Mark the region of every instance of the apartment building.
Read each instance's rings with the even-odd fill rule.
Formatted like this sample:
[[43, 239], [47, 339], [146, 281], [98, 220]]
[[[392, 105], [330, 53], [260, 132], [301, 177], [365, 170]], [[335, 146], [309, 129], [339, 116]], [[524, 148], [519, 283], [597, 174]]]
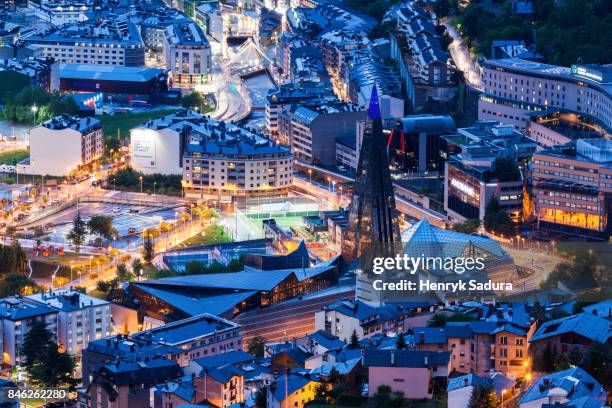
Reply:
[[433, 395], [434, 381], [438, 379], [445, 382], [450, 372], [450, 352], [445, 351], [367, 349], [363, 353], [362, 365], [368, 369], [368, 393], [371, 398], [377, 391], [379, 386], [384, 385], [389, 386], [392, 392], [401, 392], [405, 398], [414, 399], [431, 399]]
[[335, 138], [355, 135], [358, 121], [364, 118], [365, 113], [352, 105], [340, 102], [323, 105], [301, 105], [288, 107], [279, 116], [278, 130], [280, 140], [290, 140], [291, 149], [296, 159], [311, 164], [320, 164], [326, 166], [334, 166], [336, 162], [336, 151], [334, 142]]
[[23, 362], [24, 357], [20, 353], [24, 343], [25, 338], [31, 327], [36, 322], [43, 322], [56, 340], [58, 328], [58, 311], [45, 305], [29, 299], [20, 297], [9, 297], [0, 300], [0, 315], [2, 331], [2, 341], [3, 363], [10, 366], [16, 366]]
[[55, 26], [72, 23], [79, 23], [87, 20], [86, 14], [93, 10], [94, 2], [90, 0], [73, 0], [69, 1], [63, 0], [35, 0], [33, 1], [28, 1], [28, 8], [33, 11], [34, 15], [39, 19]]
[[90, 341], [110, 336], [111, 318], [110, 302], [86, 295], [76, 291], [64, 289], [54, 291], [43, 292], [26, 297], [31, 300], [43, 304], [57, 311], [57, 340], [61, 349], [80, 359], [82, 350], [86, 348]]
[[609, 220], [612, 209], [610, 200], [612, 196], [612, 141], [604, 138], [580, 139], [572, 146], [553, 148], [537, 152], [533, 156], [531, 176], [533, 188], [532, 193], [539, 228], [605, 239], [610, 236], [610, 224]]
[[84, 22], [67, 24], [36, 32], [21, 39], [24, 44], [38, 48], [44, 57], [52, 57], [60, 63], [79, 64], [115, 65], [122, 66], [144, 66], [145, 47], [138, 29], [135, 24], [129, 22], [126, 18], [120, 17], [113, 19], [88, 20]]
[[164, 50], [167, 67], [172, 70], [174, 83], [177, 85], [186, 84], [200, 84], [208, 82], [208, 77], [211, 67], [211, 53], [210, 46], [203, 31], [199, 25], [192, 21], [172, 24], [165, 29], [164, 44]]
[[[495, 198], [514, 220], [521, 217], [523, 204], [523, 177], [517, 165], [532, 155], [536, 148], [536, 143], [511, 127], [494, 121], [482, 121], [476, 123], [474, 127], [457, 129], [458, 135], [443, 136], [447, 143], [448, 160], [444, 164], [444, 208], [452, 220], [461, 222], [467, 219], [484, 219], [486, 208], [491, 199]], [[515, 171], [509, 173], [508, 163], [514, 163]], [[497, 169], [498, 159], [505, 159]]]
[[71, 172], [102, 157], [104, 148], [102, 123], [93, 117], [83, 118], [67, 115], [63, 115], [54, 118], [32, 129], [30, 133], [30, 156], [28, 160], [17, 165], [19, 173], [26, 174], [65, 176]]
[[53, 58], [47, 57], [30, 57], [28, 58], [4, 58], [0, 59], [0, 79], [6, 88], [16, 90], [20, 90], [24, 84], [33, 87], [39, 87], [49, 92], [58, 90], [60, 85], [59, 82], [59, 65]]
[[409, 311], [399, 306], [393, 305], [388, 305], [377, 307], [373, 307], [361, 301], [354, 301], [344, 300], [325, 306], [322, 310], [315, 313], [315, 330], [324, 330], [344, 341], [349, 341], [354, 331], [359, 338], [366, 338], [381, 334], [393, 334], [405, 330], [405, 324], [409, 314]]
[[484, 91], [479, 100], [478, 115], [479, 120], [497, 120], [521, 130], [527, 129], [530, 121], [529, 115], [534, 112], [559, 111], [575, 113], [584, 116], [609, 132], [612, 130], [612, 69], [606, 66], [596, 65], [574, 65], [570, 68], [513, 58], [488, 60], [483, 63], [483, 79]]

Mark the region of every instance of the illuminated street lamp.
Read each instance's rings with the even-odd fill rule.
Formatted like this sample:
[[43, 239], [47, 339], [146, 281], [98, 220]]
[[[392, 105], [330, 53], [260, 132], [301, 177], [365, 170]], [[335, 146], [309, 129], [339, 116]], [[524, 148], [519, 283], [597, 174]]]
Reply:
[[143, 176], [141, 176], [139, 177], [140, 183], [140, 192], [142, 195], [143, 191]]
[[504, 402], [504, 396], [507, 390], [505, 389], [504, 388], [501, 392], [501, 407], [503, 408]]
[[308, 169], [309, 179], [309, 181], [312, 185], [312, 169]]
[[32, 113], [33, 111], [34, 119], [34, 125], [36, 125], [37, 120], [36, 116], [39, 108], [34, 104], [31, 108]]

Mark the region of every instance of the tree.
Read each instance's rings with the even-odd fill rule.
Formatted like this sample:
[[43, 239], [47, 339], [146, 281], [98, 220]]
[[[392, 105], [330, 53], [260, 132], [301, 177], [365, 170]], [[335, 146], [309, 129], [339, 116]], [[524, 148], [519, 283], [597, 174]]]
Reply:
[[449, 15], [450, 9], [450, 5], [448, 0], [436, 0], [435, 4], [434, 5], [434, 11], [436, 15], [439, 19], [443, 18]]
[[111, 282], [100, 280], [96, 282], [96, 289], [101, 292], [106, 293], [109, 291], [112, 285]]
[[20, 352], [26, 358], [23, 364], [30, 376], [31, 382], [36, 385], [47, 387], [68, 386], [72, 388], [77, 384], [72, 376], [75, 367], [75, 363], [72, 357], [66, 352], [60, 352], [58, 346], [53, 339], [53, 335], [47, 328], [44, 322], [38, 321], [33, 323], [29, 330], [24, 337], [24, 342]]
[[478, 385], [473, 389], [471, 397], [468, 404], [468, 408], [495, 408], [499, 406], [498, 398], [492, 388]]
[[27, 269], [28, 260], [26, 255], [19, 243], [16, 241], [10, 245], [0, 245], [0, 274], [24, 273]]
[[357, 333], [356, 330], [353, 330], [353, 331], [350, 338], [349, 344], [349, 348], [354, 349], [358, 348], [360, 347], [359, 342], [359, 338]]
[[399, 350], [405, 349], [407, 346], [403, 332], [400, 332], [397, 337], [396, 342], [396, 349]]
[[148, 234], [145, 238], [143, 246], [143, 257], [146, 263], [150, 264], [155, 256], [154, 247], [154, 245], [152, 239]]
[[141, 276], [141, 272], [143, 271], [144, 266], [140, 258], [135, 258], [137, 259], [134, 259], [131, 265], [132, 266], [132, 270], [136, 277], [137, 277]]
[[597, 272], [599, 261], [594, 252], [586, 249], [579, 249], [568, 260], [557, 264], [555, 268], [540, 285], [542, 289], [550, 289], [555, 288], [560, 281], [570, 282], [578, 280], [593, 280]]
[[501, 206], [496, 198], [492, 198], [487, 205], [485, 209], [484, 228], [489, 231], [507, 236], [513, 235], [514, 225], [512, 221], [509, 217], [505, 209], [501, 207]]
[[201, 110], [206, 103], [206, 99], [199, 91], [194, 91], [189, 94], [182, 97], [181, 100], [181, 105], [186, 108], [192, 109], [196, 108]]
[[452, 224], [452, 228], [454, 231], [466, 234], [471, 234], [477, 232], [477, 231], [480, 226], [480, 220], [478, 219], [469, 219], [462, 223]]
[[501, 157], [496, 157], [494, 164], [494, 174], [497, 179], [502, 182], [510, 182], [519, 181], [521, 177], [520, 171], [516, 161], [513, 159]]
[[0, 281], [0, 297], [4, 297], [13, 296], [17, 294], [22, 295], [27, 295], [36, 292], [39, 288], [37, 284], [33, 281], [28, 278], [24, 275], [19, 273], [13, 273], [4, 275]]
[[190, 260], [186, 265], [184, 274], [187, 275], [198, 275], [206, 273], [206, 269], [204, 265], [203, 265], [201, 261], [194, 260]]
[[601, 384], [609, 384], [612, 380], [609, 376], [610, 372], [609, 362], [609, 358], [612, 358], [612, 353], [606, 346], [599, 343], [593, 343], [589, 348], [585, 358], [585, 361], [582, 367], [586, 371]]
[[570, 361], [568, 355], [564, 353], [560, 353], [555, 356], [554, 365], [554, 371], [562, 371], [567, 369], [570, 368]]
[[85, 222], [81, 218], [78, 212], [73, 221], [73, 225], [71, 230], [67, 236], [68, 239], [72, 241], [73, 245], [75, 246], [76, 252], [79, 252], [81, 246], [84, 243], [87, 231]]
[[113, 226], [113, 218], [110, 216], [100, 215], [96, 215], [91, 217], [91, 218], [87, 224], [89, 230], [91, 234], [96, 235], [100, 238], [104, 238], [108, 240], [111, 240], [115, 238], [117, 234], [117, 230]]
[[249, 344], [248, 349], [248, 353], [251, 354], [256, 357], [263, 357], [265, 353], [265, 338], [264, 338], [260, 336], [255, 336], [251, 341]]
[[121, 264], [117, 266], [117, 270], [116, 274], [119, 281], [126, 282], [133, 281], [135, 277], [133, 273], [129, 271], [125, 265]]

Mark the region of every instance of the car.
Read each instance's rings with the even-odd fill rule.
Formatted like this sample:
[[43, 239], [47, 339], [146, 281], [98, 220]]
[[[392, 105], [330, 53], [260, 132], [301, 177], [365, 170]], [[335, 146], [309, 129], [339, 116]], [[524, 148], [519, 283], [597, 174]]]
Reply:
[[126, 212], [126, 213], [131, 214], [135, 214], [139, 213], [139, 210], [134, 208], [129, 208]]
[[131, 234], [132, 234], [136, 233], [136, 229], [133, 227], [129, 227], [128, 229], [128, 233]]
[[0, 228], [4, 228], [8, 225], [7, 224], [3, 222], [1, 223], [0, 224]]
[[95, 180], [91, 182], [91, 186], [94, 187], [98, 186], [99, 182]]
[[121, 208], [120, 207], [116, 207], [114, 208], [113, 208], [112, 212], [116, 214], [121, 212]]

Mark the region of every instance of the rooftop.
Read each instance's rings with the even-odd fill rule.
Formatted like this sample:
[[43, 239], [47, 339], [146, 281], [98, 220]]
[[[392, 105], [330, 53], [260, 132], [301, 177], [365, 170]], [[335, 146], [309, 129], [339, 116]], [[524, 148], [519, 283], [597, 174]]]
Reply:
[[585, 371], [578, 367], [574, 367], [568, 369], [539, 377], [523, 395], [518, 402], [522, 405], [534, 401], [547, 398], [554, 396], [558, 398], [563, 397], [570, 401], [577, 401], [582, 398], [589, 397], [594, 398], [603, 402], [607, 393], [600, 384]]
[[532, 342], [567, 333], [574, 333], [594, 341], [605, 344], [612, 338], [612, 322], [608, 320], [588, 312], [584, 312], [579, 314], [561, 318], [544, 323], [534, 334], [529, 341]]
[[422, 368], [427, 368], [438, 365], [448, 365], [451, 353], [448, 351], [441, 351], [437, 352], [433, 351], [417, 350], [389, 350], [367, 349], [364, 351], [363, 362], [363, 366], [382, 367]]
[[149, 339], [156, 343], [171, 346], [179, 346], [189, 341], [229, 330], [238, 329], [239, 325], [224, 319], [208, 314], [202, 314], [167, 324], [148, 330], [132, 334], [131, 337], [137, 340], [141, 340]]
[[72, 116], [65, 114], [55, 117], [45, 122], [39, 126], [52, 130], [57, 130], [72, 129], [81, 133], [85, 133], [102, 127], [102, 123], [97, 119], [89, 117], [85, 118], [81, 118], [77, 116]]
[[33, 318], [34, 317], [58, 313], [57, 310], [45, 305], [26, 298], [16, 297], [8, 297], [6, 298], [0, 299], [0, 318], [14, 321]]
[[68, 312], [78, 310], [89, 307], [96, 307], [110, 304], [110, 302], [75, 291], [67, 289], [59, 289], [59, 290], [47, 292], [43, 292], [27, 296], [29, 299], [46, 304], [46, 305], [58, 310]]
[[137, 67], [117, 66], [93, 64], [60, 64], [60, 77], [72, 79], [85, 79], [105, 81], [145, 82], [166, 73], [163, 69], [151, 67]]

